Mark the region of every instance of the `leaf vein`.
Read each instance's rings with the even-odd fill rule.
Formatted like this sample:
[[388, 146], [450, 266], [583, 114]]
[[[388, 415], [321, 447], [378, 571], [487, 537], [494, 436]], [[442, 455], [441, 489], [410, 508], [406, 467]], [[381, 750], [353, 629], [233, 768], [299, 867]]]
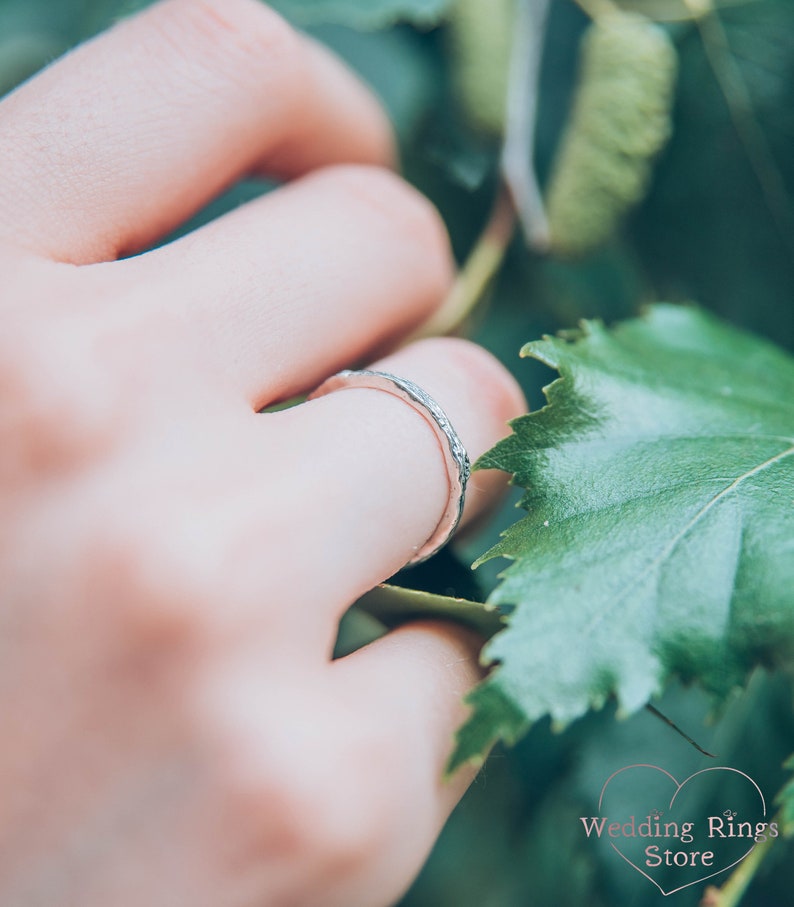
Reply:
[[609, 606], [593, 616], [584, 631], [586, 635], [590, 635], [604, 618], [622, 602], [633, 588], [653, 570], [666, 560], [679, 543], [704, 516], [721, 500], [731, 493], [743, 482], [788, 457], [794, 455], [794, 445], [770, 458], [745, 473], [739, 476], [702, 506], [679, 532], [673, 537], [659, 554], [655, 557], [635, 576], [620, 591]]

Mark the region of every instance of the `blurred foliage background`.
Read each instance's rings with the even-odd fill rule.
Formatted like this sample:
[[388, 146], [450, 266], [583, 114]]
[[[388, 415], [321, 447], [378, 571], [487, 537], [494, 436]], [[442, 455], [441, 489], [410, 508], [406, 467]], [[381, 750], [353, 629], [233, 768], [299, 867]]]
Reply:
[[[660, 22], [675, 43], [679, 65], [670, 141], [656, 162], [648, 192], [603, 246], [573, 261], [531, 250], [516, 232], [494, 285], [465, 328], [516, 373], [534, 408], [543, 404], [542, 387], [552, 374], [538, 363], [517, 360], [522, 343], [590, 316], [612, 321], [636, 313], [645, 302], [695, 300], [733, 322], [794, 349], [794, 1], [786, 0], [728, 0], [714, 8], [707, 0], [637, 0], [623, 4]], [[557, 734], [542, 721], [514, 751], [496, 751], [449, 824], [425, 869], [403, 903], [407, 907], [533, 907], [577, 905], [655, 905], [663, 902], [660, 892], [606, 849], [585, 838], [578, 816], [595, 814], [603, 780], [625, 764], [648, 762], [663, 765], [680, 778], [712, 763], [646, 711], [620, 722], [609, 706]], [[465, 261], [490, 215], [499, 180], [500, 141], [490, 125], [472, 117], [460, 90], [484, 82], [495, 65], [505, 71], [509, 48], [488, 32], [488, 21], [504, 14], [505, 3], [479, 0], [480, 34], [474, 40], [474, 70], [463, 75], [454, 24], [464, 0], [279, 0], [273, 5], [339, 52], [375, 89], [390, 112], [399, 135], [405, 174], [434, 200], [446, 219], [458, 259]], [[781, 763], [794, 747], [792, 691], [787, 678], [760, 673], [716, 715], [700, 691], [676, 686], [656, 704], [724, 763], [753, 776], [770, 802], [786, 779]], [[9, 90], [79, 42], [146, 4], [140, 0], [0, 0], [0, 94]], [[542, 186], [549, 177], [570, 112], [588, 14], [572, 0], [551, 0], [542, 37], [542, 58], [533, 98], [538, 103], [532, 163]], [[789, 843], [777, 842], [741, 902], [759, 907], [794, 904], [794, 851]], [[447, 553], [410, 578], [438, 591], [475, 597], [487, 594], [496, 579], [490, 564], [474, 577]], [[268, 190], [252, 180], [234, 187], [185, 229]], [[470, 563], [513, 518], [510, 501], [489, 531], [463, 551]], [[673, 895], [677, 907], [694, 907], [704, 892], [701, 884]], [[702, 816], [719, 805], [716, 790], [703, 788]]]

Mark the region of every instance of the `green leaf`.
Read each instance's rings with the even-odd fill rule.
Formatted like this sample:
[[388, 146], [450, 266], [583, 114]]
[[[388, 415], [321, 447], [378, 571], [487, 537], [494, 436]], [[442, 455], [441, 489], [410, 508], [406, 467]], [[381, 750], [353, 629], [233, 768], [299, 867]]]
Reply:
[[385, 28], [401, 21], [409, 22], [422, 27], [433, 27], [443, 18], [452, 0], [271, 0], [270, 5], [291, 20], [300, 25], [337, 24], [365, 30]]
[[513, 434], [480, 459], [478, 467], [508, 470], [526, 491], [520, 505], [528, 511], [482, 560], [503, 556], [512, 560], [490, 602], [513, 610], [506, 628], [487, 645], [483, 658], [500, 666], [469, 697], [475, 712], [461, 732], [451, 767], [479, 756], [494, 739], [516, 740], [533, 721], [548, 713], [561, 726], [615, 695], [623, 715], [643, 707], [672, 674], [697, 681], [715, 695], [728, 692], [754, 664], [791, 658], [794, 648], [794, 360], [773, 346], [741, 332], [696, 309], [661, 305], [611, 331], [597, 322], [585, 322], [580, 331], [530, 344], [522, 352], [558, 370], [561, 377], [546, 389], [548, 406], [513, 423]]

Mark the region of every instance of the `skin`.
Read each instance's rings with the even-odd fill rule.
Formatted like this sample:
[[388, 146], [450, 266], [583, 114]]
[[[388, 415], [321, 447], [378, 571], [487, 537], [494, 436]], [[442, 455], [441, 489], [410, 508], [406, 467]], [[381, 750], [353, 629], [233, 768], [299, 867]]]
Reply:
[[[447, 503], [447, 480], [439, 445], [423, 418], [402, 402], [374, 389], [344, 390], [270, 416], [257, 409], [313, 387], [343, 366], [377, 358], [431, 315], [450, 285], [453, 269], [444, 228], [430, 204], [390, 171], [394, 142], [383, 114], [369, 92], [336, 60], [254, 0], [167, 0], [79, 48], [0, 103], [0, 310], [0, 901], [5, 907], [386, 905], [405, 891], [471, 776], [440, 779], [466, 691], [478, 678], [477, 641], [455, 627], [415, 623], [333, 664], [330, 654], [339, 617], [356, 597], [397, 570], [432, 533]], [[505, 423], [525, 408], [519, 389], [496, 361], [472, 344], [439, 338], [406, 346], [374, 364], [422, 384], [445, 408], [474, 458], [506, 433]], [[256, 171], [285, 179], [285, 186], [171, 244], [143, 251], [235, 180]], [[497, 473], [478, 473], [469, 489], [465, 521], [485, 512], [504, 480]]]

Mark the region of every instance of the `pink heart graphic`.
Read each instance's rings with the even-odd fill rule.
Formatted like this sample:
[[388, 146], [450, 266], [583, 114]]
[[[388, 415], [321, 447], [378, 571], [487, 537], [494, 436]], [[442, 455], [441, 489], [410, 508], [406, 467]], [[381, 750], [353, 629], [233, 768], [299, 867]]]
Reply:
[[[757, 792], [759, 797], [763, 816], [766, 817], [766, 806], [762, 792], [754, 780], [740, 770], [725, 766], [720, 766], [703, 769], [694, 773], [679, 783], [673, 775], [656, 765], [641, 763], [623, 767], [614, 773], [604, 782], [598, 804], [600, 815], [606, 791], [609, 785], [618, 775], [630, 769], [647, 769], [661, 773], [667, 777], [675, 788], [669, 803], [668, 810], [672, 809], [680, 792], [696, 778], [710, 772], [731, 772], [744, 778], [750, 783]], [[610, 845], [626, 862], [658, 888], [664, 897], [705, 881], [735, 866], [743, 860], [754, 850], [756, 844], [754, 840], [748, 850], [737, 859], [701, 877], [669, 890], [665, 890], [656, 880], [628, 857], [614, 842], [610, 840]]]

